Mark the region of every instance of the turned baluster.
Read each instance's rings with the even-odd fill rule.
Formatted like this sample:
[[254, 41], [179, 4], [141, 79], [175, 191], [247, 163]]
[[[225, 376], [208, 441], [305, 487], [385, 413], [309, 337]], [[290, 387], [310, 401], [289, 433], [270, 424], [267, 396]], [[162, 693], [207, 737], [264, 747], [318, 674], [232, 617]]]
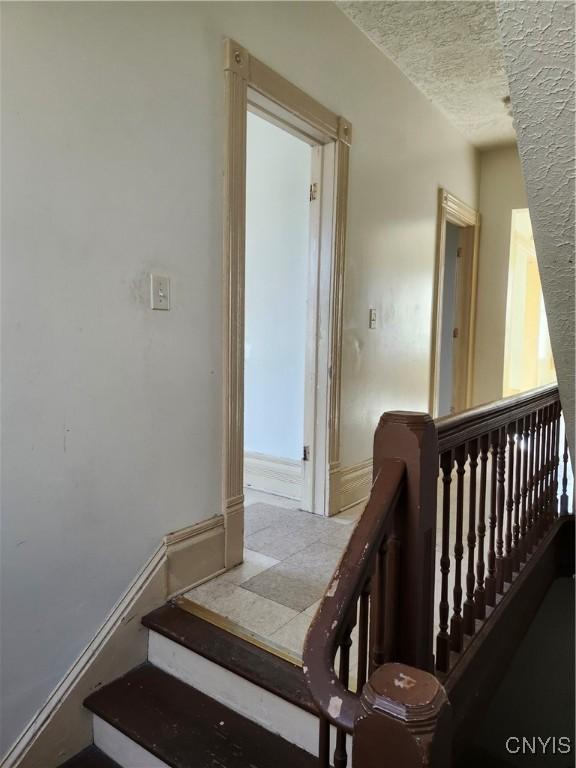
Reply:
[[440, 564], [441, 578], [441, 593], [439, 607], [439, 630], [436, 645], [436, 666], [439, 671], [447, 672], [449, 668], [450, 648], [450, 637], [448, 633], [449, 610], [448, 591], [448, 583], [450, 568], [449, 542], [450, 536], [450, 490], [452, 479], [453, 460], [451, 451], [445, 451], [440, 457], [440, 466], [442, 474], [442, 535]]
[[462, 650], [463, 642], [462, 603], [462, 569], [463, 547], [463, 526], [464, 506], [463, 501], [466, 454], [464, 444], [455, 449], [456, 472], [457, 478], [456, 523], [454, 550], [454, 572], [455, 578], [453, 592], [453, 610], [450, 625], [450, 645], [452, 650], [458, 652]]
[[549, 509], [550, 521], [552, 522], [556, 516], [555, 510], [556, 506], [556, 497], [554, 484], [554, 480], [556, 457], [556, 448], [558, 424], [558, 402], [555, 402], [551, 408], [552, 418], [552, 435], [550, 453], [549, 487]]
[[478, 450], [478, 439], [474, 439], [469, 442], [469, 467], [470, 473], [469, 496], [469, 511], [467, 543], [468, 549], [468, 555], [466, 579], [466, 598], [463, 609], [464, 634], [473, 635], [475, 631], [475, 613], [474, 598], [475, 576], [474, 572], [476, 539], [476, 478]]
[[528, 472], [528, 486], [527, 509], [527, 535], [526, 550], [527, 556], [532, 550], [535, 542], [534, 495], [534, 463], [535, 453], [536, 431], [537, 413], [532, 413], [529, 418], [529, 449]]
[[509, 424], [506, 431], [507, 435], [508, 459], [506, 469], [507, 484], [506, 505], [506, 527], [504, 541], [505, 546], [503, 570], [504, 570], [504, 581], [511, 584], [513, 571], [512, 542], [512, 523], [514, 507], [514, 455], [515, 443], [514, 439], [516, 426], [515, 422]]
[[520, 512], [521, 490], [522, 450], [522, 442], [523, 420], [521, 419], [516, 424], [516, 431], [514, 437], [516, 454], [515, 459], [514, 498], [514, 514], [512, 530], [512, 563], [513, 571], [518, 572], [520, 568]]
[[360, 596], [359, 607], [358, 653], [356, 692], [360, 693], [367, 680], [368, 666], [369, 614], [370, 588], [370, 578], [365, 583]]
[[476, 618], [483, 620], [486, 614], [485, 607], [486, 607], [484, 578], [485, 574], [484, 551], [484, 543], [486, 531], [485, 513], [486, 507], [486, 482], [489, 439], [489, 435], [484, 435], [480, 440], [480, 475], [479, 508], [477, 532], [478, 534], [478, 550], [476, 568], [476, 589], [474, 594], [475, 614]]
[[560, 458], [560, 443], [561, 421], [561, 404], [559, 400], [556, 405], [555, 441], [553, 463], [553, 505], [554, 517], [557, 518], [559, 513], [558, 488], [558, 477]]
[[503, 594], [504, 588], [504, 543], [503, 536], [505, 501], [505, 480], [506, 460], [505, 456], [506, 440], [506, 434], [505, 429], [500, 430], [497, 457], [497, 517], [496, 546], [496, 589], [499, 594]]
[[549, 458], [551, 438], [551, 422], [550, 405], [546, 409], [545, 436], [545, 442], [544, 453], [542, 461], [544, 482], [543, 483], [543, 496], [542, 500], [543, 514], [543, 523], [544, 531], [548, 528], [549, 522]]
[[554, 472], [556, 444], [557, 418], [557, 401], [550, 406], [550, 444], [548, 458], [548, 497], [547, 501], [548, 517], [549, 525], [555, 517], [555, 509]]
[[[350, 623], [347, 628], [344, 636], [340, 644], [339, 678], [346, 689], [349, 685], [349, 668], [350, 648], [352, 644], [351, 635], [355, 623]], [[342, 729], [337, 729], [336, 742], [336, 746], [334, 754], [334, 768], [346, 768], [347, 764], [346, 737], [346, 732]]]
[[372, 582], [370, 622], [370, 654], [369, 675], [386, 661], [385, 647], [385, 607], [384, 603], [386, 584], [386, 541], [384, 541], [378, 551], [376, 562], [376, 567]]
[[548, 528], [550, 520], [550, 451], [552, 439], [552, 425], [551, 412], [552, 406], [547, 406], [545, 410], [546, 414], [545, 421], [545, 442], [544, 453], [542, 462], [544, 483], [543, 484], [543, 498], [542, 502], [543, 510], [543, 519], [544, 531]]
[[560, 502], [560, 512], [561, 516], [569, 515], [567, 490], [568, 484], [568, 469], [569, 453], [567, 437], [565, 435], [564, 442], [564, 449], [562, 459], [563, 463], [562, 480], [562, 492]]
[[494, 431], [491, 435], [490, 505], [489, 526], [489, 537], [487, 559], [487, 575], [485, 581], [485, 601], [488, 606], [495, 606], [496, 596], [496, 546], [495, 542], [496, 538], [497, 514], [497, 461], [499, 441], [499, 431]]
[[538, 410], [535, 417], [536, 423], [534, 438], [535, 447], [534, 452], [533, 487], [533, 546], [536, 546], [540, 538], [540, 492], [541, 484], [540, 461], [540, 453], [542, 438], [542, 411]]
[[526, 561], [527, 549], [527, 507], [528, 485], [529, 436], [530, 417], [526, 416], [522, 421], [522, 465], [521, 500], [520, 533], [519, 557], [522, 564]]
[[319, 717], [319, 768], [330, 768], [330, 723], [325, 717]]

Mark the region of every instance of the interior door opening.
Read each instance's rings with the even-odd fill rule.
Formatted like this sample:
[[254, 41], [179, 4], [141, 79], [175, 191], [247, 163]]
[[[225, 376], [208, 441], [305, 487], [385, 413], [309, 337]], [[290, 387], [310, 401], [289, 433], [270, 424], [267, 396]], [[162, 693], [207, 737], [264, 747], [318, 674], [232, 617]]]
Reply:
[[436, 418], [463, 411], [471, 405], [471, 386], [473, 370], [478, 237], [479, 233], [479, 214], [445, 190], [439, 189], [439, 205], [435, 292], [433, 306], [430, 399], [430, 413]]
[[438, 400], [438, 416], [444, 416], [462, 409], [458, 400], [458, 384], [457, 380], [460, 368], [461, 324], [460, 318], [463, 308], [459, 306], [463, 299], [462, 284], [462, 229], [448, 221], [446, 227], [444, 260], [442, 316], [441, 321], [439, 385]]
[[293, 500], [303, 510], [314, 511], [314, 492], [316, 427], [317, 345], [321, 149], [306, 138], [250, 110], [247, 116], [245, 273], [244, 404], [244, 487]]

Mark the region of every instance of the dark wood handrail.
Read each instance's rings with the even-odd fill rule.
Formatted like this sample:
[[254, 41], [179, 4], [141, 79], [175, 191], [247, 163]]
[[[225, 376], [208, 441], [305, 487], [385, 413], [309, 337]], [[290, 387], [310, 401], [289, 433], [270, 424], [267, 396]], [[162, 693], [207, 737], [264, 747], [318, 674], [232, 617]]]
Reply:
[[369, 501], [353, 533], [307, 634], [303, 654], [303, 671], [311, 693], [323, 716], [333, 724], [349, 733], [353, 733], [354, 723], [360, 704], [360, 699], [346, 688], [339, 679], [334, 668], [334, 660], [340, 642], [345, 633], [363, 586], [369, 576], [376, 556], [402, 491], [406, 468], [404, 461], [399, 459], [387, 459], [382, 464], [373, 485]]
[[444, 417], [435, 420], [438, 435], [439, 447], [440, 452], [457, 447], [467, 440], [478, 438], [491, 431], [505, 426], [515, 419], [519, 419], [539, 409], [554, 403], [559, 398], [557, 384], [552, 384], [475, 407], [457, 414]]
[[[557, 385], [550, 385], [434, 421], [426, 413], [388, 412], [382, 415], [374, 436], [374, 484], [367, 504], [308, 631], [303, 650], [303, 673], [319, 713], [319, 766], [347, 768], [347, 734], [352, 734], [352, 760], [357, 768], [379, 768], [384, 753], [390, 764], [416, 768], [426, 765], [442, 768], [450, 763], [452, 730], [449, 699], [442, 684], [460, 659], [502, 610], [496, 609], [499, 599], [512, 592], [518, 576], [536, 553], [555, 520], [568, 512], [567, 446], [562, 426], [562, 411]], [[356, 654], [356, 688], [350, 686], [351, 654]], [[558, 505], [560, 457], [563, 461], [562, 496]], [[333, 761], [330, 755], [331, 725], [336, 729]], [[438, 598], [439, 620], [435, 622], [434, 601]], [[441, 498], [440, 518], [437, 513], [438, 491]], [[442, 547], [436, 547], [437, 534]]]

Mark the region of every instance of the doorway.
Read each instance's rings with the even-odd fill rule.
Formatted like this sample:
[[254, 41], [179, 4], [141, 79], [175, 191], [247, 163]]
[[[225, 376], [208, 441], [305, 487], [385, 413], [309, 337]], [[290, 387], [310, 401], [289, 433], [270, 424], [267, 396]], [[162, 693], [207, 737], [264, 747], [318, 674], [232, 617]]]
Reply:
[[439, 189], [438, 229], [435, 285], [433, 309], [430, 400], [430, 413], [436, 418], [460, 412], [470, 407], [476, 296], [477, 258], [479, 227], [479, 213], [445, 190]]
[[[254, 397], [254, 382], [264, 382], [253, 375], [258, 358], [254, 333], [260, 333], [262, 323], [254, 323], [247, 305], [253, 290], [246, 280], [253, 274], [246, 260], [248, 218], [247, 189], [248, 133], [256, 118], [280, 130], [283, 141], [295, 137], [309, 148], [311, 173], [307, 192], [309, 248], [307, 254], [308, 283], [305, 302], [306, 318], [292, 316], [292, 331], [305, 324], [305, 358], [302, 370], [301, 342], [292, 344], [301, 356], [292, 380], [292, 394], [299, 394], [298, 416], [289, 429], [276, 420], [276, 438], [291, 436], [290, 449], [276, 447], [277, 452], [292, 452], [287, 458], [292, 464], [293, 479], [300, 483], [300, 505], [320, 515], [333, 515], [339, 511], [340, 455], [340, 392], [342, 345], [343, 286], [349, 154], [352, 135], [351, 125], [261, 62], [233, 40], [225, 40], [224, 63], [226, 94], [226, 148], [224, 174], [224, 361], [223, 414], [223, 505], [225, 544], [225, 569], [242, 562], [244, 538], [245, 451], [255, 453], [253, 422], [248, 424], [245, 417], [258, 419], [260, 401]], [[279, 308], [266, 302], [268, 337], [278, 340], [278, 330], [286, 318]], [[268, 388], [275, 398], [267, 404], [268, 412], [277, 416], [284, 408], [278, 377]], [[279, 366], [278, 345], [269, 352], [277, 357], [267, 365], [268, 373]], [[299, 294], [300, 308], [304, 296]]]
[[244, 456], [244, 482], [246, 487], [295, 501], [301, 510], [313, 512], [316, 453], [314, 449], [316, 428], [325, 434], [325, 418], [321, 412], [318, 425], [316, 418], [318, 283], [320, 213], [319, 170], [322, 149], [304, 136], [273, 123], [250, 108], [247, 118], [245, 279]]

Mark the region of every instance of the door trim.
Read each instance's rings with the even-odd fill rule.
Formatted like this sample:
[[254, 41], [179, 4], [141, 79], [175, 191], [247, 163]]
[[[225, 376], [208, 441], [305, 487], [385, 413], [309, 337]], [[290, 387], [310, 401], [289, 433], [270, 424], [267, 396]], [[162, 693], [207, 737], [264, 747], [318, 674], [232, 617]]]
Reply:
[[245, 223], [246, 143], [246, 120], [249, 90], [251, 100], [256, 106], [263, 99], [267, 110], [271, 109], [277, 119], [292, 126], [319, 144], [334, 145], [334, 195], [332, 215], [330, 302], [327, 464], [328, 470], [328, 498], [325, 509], [330, 513], [338, 510], [338, 487], [340, 471], [340, 399], [344, 261], [345, 255], [348, 169], [352, 130], [351, 124], [322, 105], [261, 62], [235, 41], [226, 39], [224, 45], [226, 132], [224, 178], [224, 224], [223, 228], [224, 268], [224, 330], [223, 487], [222, 491], [226, 538], [225, 552], [226, 568], [242, 562], [244, 505], [243, 484], [244, 384]]
[[437, 235], [436, 244], [434, 287], [432, 309], [431, 360], [429, 398], [429, 412], [434, 417], [438, 416], [440, 367], [442, 310], [443, 298], [443, 280], [445, 265], [446, 224], [451, 223], [468, 230], [465, 244], [466, 254], [469, 265], [464, 286], [465, 296], [465, 305], [469, 307], [466, 334], [466, 349], [463, 365], [465, 369], [462, 376], [458, 377], [460, 391], [455, 393], [455, 397], [460, 399], [466, 408], [471, 406], [474, 359], [477, 288], [478, 256], [480, 221], [480, 213], [466, 204], [443, 188], [439, 188], [438, 193]]

